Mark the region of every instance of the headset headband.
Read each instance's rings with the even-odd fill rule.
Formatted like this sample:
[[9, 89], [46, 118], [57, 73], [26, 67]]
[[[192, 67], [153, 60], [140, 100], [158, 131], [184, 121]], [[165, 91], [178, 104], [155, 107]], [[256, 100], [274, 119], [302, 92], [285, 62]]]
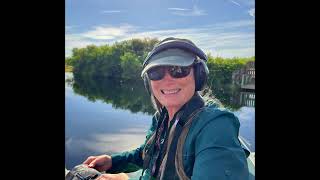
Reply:
[[196, 55], [201, 59], [202, 59], [206, 62], [207, 61], [207, 57], [205, 53], [191, 42], [191, 41], [185, 39], [167, 38], [162, 41], [156, 46], [153, 49], [148, 55], [145, 60], [143, 64], [143, 68], [147, 65], [149, 60], [156, 54], [164, 50], [169, 49], [176, 48], [180, 49], [185, 50], [192, 53]]

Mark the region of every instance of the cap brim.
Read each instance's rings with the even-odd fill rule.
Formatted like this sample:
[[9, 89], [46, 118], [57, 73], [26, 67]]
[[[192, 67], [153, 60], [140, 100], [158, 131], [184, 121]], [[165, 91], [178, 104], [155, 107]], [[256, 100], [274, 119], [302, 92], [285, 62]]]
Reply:
[[150, 69], [157, 66], [188, 66], [192, 65], [196, 58], [197, 57], [193, 55], [188, 53], [183, 53], [185, 54], [171, 55], [158, 58], [156, 56], [154, 59], [150, 60], [149, 64], [144, 68], [141, 74], [142, 77], [146, 71], [147, 72]]

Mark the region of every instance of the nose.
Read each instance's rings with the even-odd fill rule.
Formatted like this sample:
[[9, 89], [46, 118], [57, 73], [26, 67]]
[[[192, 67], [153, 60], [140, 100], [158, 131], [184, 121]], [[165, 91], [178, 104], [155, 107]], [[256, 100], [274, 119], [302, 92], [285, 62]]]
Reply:
[[173, 80], [173, 79], [169, 73], [167, 68], [165, 71], [165, 76], [164, 74], [163, 80]]

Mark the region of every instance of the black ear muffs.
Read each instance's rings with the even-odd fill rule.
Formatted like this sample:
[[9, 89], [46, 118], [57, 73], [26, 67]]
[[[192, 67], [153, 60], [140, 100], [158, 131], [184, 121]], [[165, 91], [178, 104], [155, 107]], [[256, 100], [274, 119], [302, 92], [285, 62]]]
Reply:
[[145, 88], [147, 91], [150, 96], [151, 94], [151, 89], [150, 91], [149, 81], [147, 73], [146, 72], [143, 76], [143, 80]]
[[201, 59], [199, 59], [195, 62], [194, 67], [194, 71], [195, 87], [195, 91], [202, 91], [205, 86], [207, 82], [208, 78], [209, 71], [207, 66], [205, 62]]

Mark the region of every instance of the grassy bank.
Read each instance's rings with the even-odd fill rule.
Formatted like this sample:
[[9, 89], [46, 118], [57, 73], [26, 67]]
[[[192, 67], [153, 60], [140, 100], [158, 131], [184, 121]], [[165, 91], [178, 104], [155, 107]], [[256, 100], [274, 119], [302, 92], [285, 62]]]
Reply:
[[71, 66], [65, 65], [65, 72], [72, 72], [73, 71], [73, 67]]

